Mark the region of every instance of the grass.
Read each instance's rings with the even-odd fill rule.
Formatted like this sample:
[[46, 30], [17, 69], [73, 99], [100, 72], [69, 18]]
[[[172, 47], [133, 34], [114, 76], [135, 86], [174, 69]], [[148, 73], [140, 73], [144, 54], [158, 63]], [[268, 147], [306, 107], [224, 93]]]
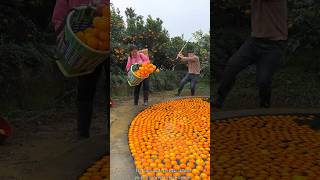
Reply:
[[[286, 67], [282, 69], [275, 75], [273, 83], [272, 100], [272, 107], [286, 107], [313, 108], [320, 107], [320, 77], [319, 73], [306, 71], [301, 68], [293, 67]], [[258, 97], [258, 90], [256, 86], [256, 80], [255, 71], [249, 70], [245, 70], [239, 74], [235, 85], [225, 102], [225, 109], [239, 109], [254, 108], [258, 107], [259, 98]], [[219, 84], [214, 86], [215, 92]]]
[[[203, 96], [209, 96], [210, 94], [210, 85], [208, 80], [202, 80], [200, 81], [199, 81], [196, 87], [196, 95]], [[122, 91], [117, 91], [117, 93], [111, 93], [111, 98], [115, 98], [131, 96], [133, 95], [133, 87], [129, 87], [128, 85], [122, 85], [124, 86]], [[177, 93], [178, 87], [177, 87], [172, 90], [162, 90], [152, 91], [151, 94], [156, 93], [160, 93], [164, 95], [173, 96]], [[184, 88], [181, 94], [183, 96], [190, 96], [190, 83], [187, 83], [184, 87]], [[141, 89], [141, 94], [142, 92], [142, 87]]]

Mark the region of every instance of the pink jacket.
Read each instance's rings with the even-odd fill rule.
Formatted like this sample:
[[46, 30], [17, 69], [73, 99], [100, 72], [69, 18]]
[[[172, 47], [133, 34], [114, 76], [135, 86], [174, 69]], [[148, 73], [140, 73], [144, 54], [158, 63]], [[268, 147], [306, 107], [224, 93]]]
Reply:
[[150, 61], [148, 57], [142, 53], [139, 53], [136, 57], [132, 57], [132, 59], [129, 55], [126, 67], [126, 69], [128, 72], [131, 66], [132, 65], [136, 63], [141, 64], [149, 63]]
[[[68, 13], [70, 9], [83, 5], [87, 5], [91, 2], [96, 2], [96, 0], [56, 0], [56, 2], [52, 18], [52, 21], [54, 25], [55, 30], [57, 30], [63, 22]], [[100, 0], [100, 4], [109, 4], [110, 0]]]

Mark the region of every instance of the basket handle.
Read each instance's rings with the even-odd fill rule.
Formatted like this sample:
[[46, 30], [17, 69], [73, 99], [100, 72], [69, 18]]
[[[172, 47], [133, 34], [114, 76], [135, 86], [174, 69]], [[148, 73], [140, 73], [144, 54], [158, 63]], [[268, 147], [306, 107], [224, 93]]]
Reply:
[[[66, 24], [67, 18], [67, 17], [66, 15], [63, 21], [55, 32], [57, 37], [58, 36], [60, 35], [60, 34], [63, 30]], [[70, 8], [72, 9], [68, 10], [68, 13], [66, 14], [68, 14], [72, 11], [76, 9], [74, 8]]]

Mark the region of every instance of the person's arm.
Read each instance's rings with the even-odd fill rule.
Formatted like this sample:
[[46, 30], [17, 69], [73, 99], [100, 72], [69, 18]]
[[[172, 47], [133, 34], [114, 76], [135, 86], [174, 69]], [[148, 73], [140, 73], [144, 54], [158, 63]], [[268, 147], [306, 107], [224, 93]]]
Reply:
[[189, 57], [185, 57], [181, 54], [178, 55], [178, 56], [182, 62], [191, 62], [198, 61], [199, 60], [197, 56]]
[[185, 61], [191, 62], [189, 61], [193, 62], [191, 61], [197, 61], [197, 57], [195, 56], [193, 57], [182, 57], [181, 60], [187, 62]]
[[145, 55], [146, 54], [140, 53], [140, 56], [144, 64], [145, 63], [150, 63], [150, 62], [149, 58]]
[[67, 0], [57, 0], [55, 6], [52, 18], [52, 22], [54, 26], [55, 31], [57, 31], [63, 24], [65, 18], [70, 8]]
[[127, 72], [129, 71], [132, 64], [131, 59], [132, 58], [128, 57], [126, 68]]

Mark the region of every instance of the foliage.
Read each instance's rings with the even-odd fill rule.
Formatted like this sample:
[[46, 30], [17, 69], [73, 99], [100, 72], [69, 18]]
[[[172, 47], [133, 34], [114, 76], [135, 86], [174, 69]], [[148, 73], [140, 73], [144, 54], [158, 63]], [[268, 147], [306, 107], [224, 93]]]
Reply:
[[288, 0], [289, 12], [290, 24], [292, 27], [290, 30], [290, 36], [289, 45], [291, 52], [295, 52], [296, 50], [303, 49], [311, 49], [317, 47], [319, 47], [320, 43], [320, 14], [319, 10], [320, 6], [320, 2], [315, 0], [300, 1], [296, 0]]
[[29, 1], [17, 0], [12, 1], [4, 1], [0, 3], [0, 56], [0, 86], [2, 87], [0, 91], [0, 97], [1, 103], [0, 108], [0, 112], [4, 112], [12, 110], [23, 109], [42, 109], [52, 107], [56, 98], [66, 92], [75, 87], [75, 83], [65, 80], [57, 68], [54, 57], [55, 34], [47, 29], [50, 22], [53, 9], [54, 1], [39, 1], [33, 0]]
[[[296, 0], [288, 0], [289, 31], [289, 35], [286, 59], [285, 64], [303, 67], [309, 70], [312, 69], [316, 71], [320, 71], [320, 61], [316, 60], [319, 55], [317, 51], [312, 51], [312, 49], [320, 49], [320, 14], [319, 10], [320, 6], [320, 2], [315, 0], [302, 1]], [[224, 0], [217, 0], [214, 6], [214, 30], [215, 34], [214, 41], [214, 50], [213, 61], [215, 73], [214, 77], [219, 78], [219, 74], [223, 69], [226, 62], [235, 52], [249, 35], [250, 33], [250, 16], [245, 15], [245, 11], [250, 9], [250, 1]], [[295, 58], [298, 56], [303, 56], [306, 58]], [[307, 61], [304, 59], [312, 59], [314, 60]]]
[[[131, 44], [135, 44], [140, 49], [147, 48], [149, 52], [149, 56], [153, 63], [161, 69], [172, 70], [181, 63], [175, 60], [177, 54], [186, 41], [183, 36], [169, 37], [169, 33], [163, 26], [163, 21], [158, 18], [154, 18], [149, 15], [145, 20], [143, 16], [136, 14], [132, 8], [125, 9], [126, 23], [123, 19], [125, 18], [120, 15], [120, 11], [112, 6], [111, 13], [111, 43], [112, 47], [111, 62], [115, 70], [115, 74], [119, 74], [119, 70], [125, 68], [126, 62], [128, 55], [128, 48]], [[189, 46], [194, 50], [203, 62], [208, 61], [208, 54], [210, 46], [209, 42], [210, 38], [209, 34], [199, 31], [194, 33], [195, 42], [189, 42]]]

